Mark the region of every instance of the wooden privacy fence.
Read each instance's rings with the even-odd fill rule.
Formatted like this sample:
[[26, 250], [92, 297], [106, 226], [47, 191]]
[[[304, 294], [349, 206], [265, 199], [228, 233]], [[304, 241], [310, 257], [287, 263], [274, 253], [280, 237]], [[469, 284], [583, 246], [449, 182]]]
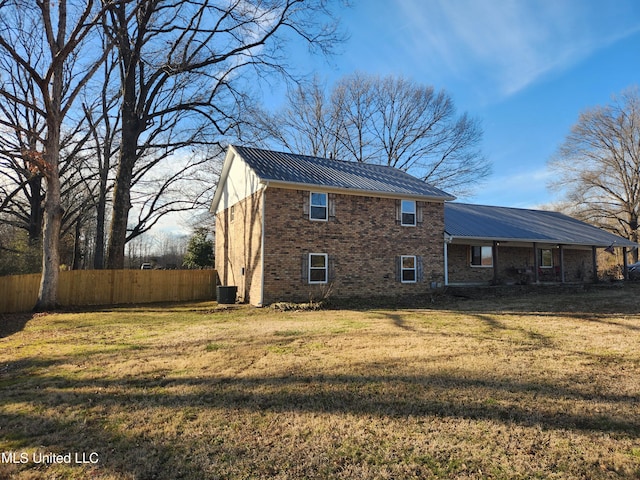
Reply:
[[[60, 272], [58, 291], [58, 302], [62, 307], [75, 306], [104, 305], [177, 301], [215, 300], [217, 275], [215, 270], [77, 270]], [[37, 274], [0, 277], [0, 313], [21, 312], [30, 311], [36, 303], [41, 275]]]

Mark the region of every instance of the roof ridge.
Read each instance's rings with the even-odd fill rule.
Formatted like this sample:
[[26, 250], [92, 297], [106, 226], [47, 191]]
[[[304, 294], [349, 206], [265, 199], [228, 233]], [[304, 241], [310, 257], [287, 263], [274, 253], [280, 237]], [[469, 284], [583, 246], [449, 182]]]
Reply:
[[476, 204], [464, 202], [451, 201], [453, 202], [447, 202], [447, 205], [460, 205], [474, 207], [483, 207], [497, 209], [505, 209], [521, 211], [528, 211], [542, 213], [549, 213], [558, 214], [566, 216], [570, 218], [574, 218], [567, 214], [554, 210], [547, 210], [538, 208], [526, 207], [527, 208], [522, 207], [504, 206], [498, 205]]
[[351, 160], [347, 160], [340, 158], [329, 158], [321, 156], [303, 154], [259, 147], [252, 147], [232, 145], [235, 149], [256, 150], [267, 153], [278, 154], [296, 157], [300, 157], [317, 160], [324, 160], [334, 162], [338, 162], [350, 165], [357, 165], [366, 168], [376, 168], [387, 169], [393, 171], [401, 172], [407, 174], [404, 170], [388, 165], [374, 163], [370, 163]]

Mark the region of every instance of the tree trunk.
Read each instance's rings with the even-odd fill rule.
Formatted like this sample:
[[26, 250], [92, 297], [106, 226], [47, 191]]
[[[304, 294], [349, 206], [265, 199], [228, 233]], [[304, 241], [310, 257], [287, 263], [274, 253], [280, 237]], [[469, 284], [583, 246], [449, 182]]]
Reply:
[[59, 153], [58, 148], [60, 136], [59, 121], [48, 119], [48, 131], [45, 145], [44, 160], [43, 166], [46, 184], [46, 196], [44, 214], [43, 245], [42, 272], [38, 298], [33, 311], [47, 311], [57, 308], [57, 293], [60, 259], [59, 244], [63, 211], [61, 203], [61, 191], [58, 166], [59, 162]]
[[107, 269], [124, 269], [125, 248], [127, 233], [128, 215], [131, 208], [131, 185], [136, 157], [137, 144], [139, 135], [137, 118], [130, 112], [123, 112], [130, 114], [123, 117], [122, 140], [118, 170], [114, 186], [112, 215], [109, 238]]
[[115, 184], [114, 188], [112, 216], [109, 237], [107, 269], [124, 269], [125, 250], [128, 218], [129, 211], [131, 207], [130, 192], [133, 165], [126, 165], [123, 157], [121, 157]]
[[107, 159], [100, 174], [100, 184], [98, 196], [98, 201], [96, 209], [96, 230], [95, 247], [93, 263], [93, 269], [104, 269], [105, 239], [106, 200], [107, 192], [107, 182], [108, 168]]
[[42, 205], [42, 194], [41, 190], [42, 182], [42, 177], [39, 175], [34, 175], [28, 182], [30, 194], [29, 203], [30, 201], [29, 226], [28, 234], [30, 245], [38, 245], [40, 241], [42, 233], [43, 208]]
[[82, 259], [83, 255], [82, 252], [81, 231], [81, 227], [82, 223], [79, 217], [75, 222], [74, 233], [74, 242], [73, 257], [72, 270], [78, 270], [82, 268]]
[[[629, 224], [631, 229], [630, 236], [630, 240], [635, 243], [638, 243], [638, 220], [639, 222], [638, 216], [633, 213], [632, 212]], [[632, 251], [633, 263], [638, 262], [639, 258], [639, 253], [637, 248]]]
[[[117, 35], [118, 39], [117, 47], [121, 58], [123, 75], [122, 80], [122, 96], [121, 115], [122, 121], [121, 142], [119, 154], [119, 164], [114, 187], [112, 213], [109, 240], [107, 269], [120, 269], [124, 268], [126, 238], [127, 234], [128, 216], [131, 206], [131, 184], [133, 176], [133, 171], [137, 158], [138, 142], [144, 123], [138, 114], [137, 83], [137, 73], [139, 56], [132, 51], [131, 40], [127, 32], [126, 7], [125, 3], [115, 5], [114, 16], [118, 23]], [[143, 31], [137, 33], [143, 36]]]

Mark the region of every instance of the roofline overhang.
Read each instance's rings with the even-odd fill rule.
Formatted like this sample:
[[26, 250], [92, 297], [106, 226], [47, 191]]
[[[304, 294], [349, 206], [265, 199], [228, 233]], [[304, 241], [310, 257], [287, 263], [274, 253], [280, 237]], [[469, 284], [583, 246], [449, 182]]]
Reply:
[[557, 239], [542, 238], [534, 239], [491, 237], [482, 237], [458, 236], [452, 235], [445, 231], [445, 236], [447, 243], [460, 244], [464, 244], [470, 242], [502, 242], [507, 243], [534, 244], [532, 243], [540, 244], [587, 247], [606, 248], [611, 246], [620, 248], [623, 247], [631, 248], [640, 246], [640, 245], [629, 241], [624, 244], [618, 244], [614, 241], [609, 243], [591, 243], [564, 241]]
[[229, 145], [226, 152], [222, 170], [221, 171], [211, 204], [209, 209], [209, 213], [215, 214], [217, 208], [222, 196], [222, 188], [219, 188], [224, 185], [229, 174], [229, 171], [234, 158], [238, 154], [233, 145]]
[[262, 179], [260, 183], [266, 186], [286, 189], [309, 190], [316, 190], [329, 193], [338, 193], [359, 196], [367, 196], [383, 198], [398, 199], [400, 198], [444, 203], [444, 202], [453, 200], [457, 197], [449, 196], [437, 196], [421, 195], [399, 192], [384, 192], [373, 190], [334, 187], [317, 184], [313, 184]]

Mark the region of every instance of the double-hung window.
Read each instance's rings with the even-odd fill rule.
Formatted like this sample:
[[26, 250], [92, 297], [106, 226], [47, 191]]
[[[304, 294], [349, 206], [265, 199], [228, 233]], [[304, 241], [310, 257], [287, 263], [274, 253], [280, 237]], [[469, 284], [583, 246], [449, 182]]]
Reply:
[[309, 284], [323, 284], [328, 282], [328, 255], [320, 253], [310, 253], [308, 263], [309, 269], [308, 274]]
[[401, 226], [416, 226], [416, 202], [411, 200], [401, 200]]
[[311, 192], [310, 195], [310, 203], [309, 216], [310, 220], [323, 221], [328, 221], [328, 197], [327, 193]]
[[401, 270], [401, 283], [416, 283], [417, 279], [417, 262], [415, 256], [401, 256], [400, 262]]
[[471, 246], [471, 266], [478, 267], [493, 267], [493, 252], [491, 246]]

